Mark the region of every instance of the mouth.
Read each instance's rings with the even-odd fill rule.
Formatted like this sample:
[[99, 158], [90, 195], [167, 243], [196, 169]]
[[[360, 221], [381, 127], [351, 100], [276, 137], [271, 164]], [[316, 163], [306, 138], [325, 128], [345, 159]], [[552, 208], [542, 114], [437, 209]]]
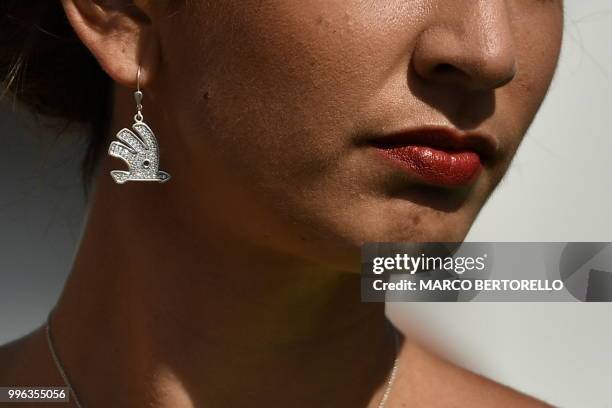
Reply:
[[469, 186], [475, 182], [486, 164], [494, 155], [497, 149], [497, 144], [495, 139], [489, 135], [475, 132], [463, 132], [447, 127], [422, 127], [407, 129], [373, 138], [367, 141], [381, 157], [397, 168], [407, 173], [418, 181], [427, 184], [440, 187], [456, 187]]

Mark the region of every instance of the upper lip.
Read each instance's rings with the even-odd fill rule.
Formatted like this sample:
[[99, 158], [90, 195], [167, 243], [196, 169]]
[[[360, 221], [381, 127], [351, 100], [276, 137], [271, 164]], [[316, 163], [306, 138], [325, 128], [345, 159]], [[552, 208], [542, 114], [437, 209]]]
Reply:
[[491, 135], [486, 133], [475, 131], [462, 131], [455, 128], [444, 126], [424, 126], [420, 127], [407, 128], [373, 137], [369, 139], [369, 144], [379, 148], [384, 148], [388, 149], [396, 147], [409, 146], [426, 146], [448, 151], [473, 151], [479, 155], [482, 159], [487, 159], [493, 157], [496, 153], [498, 146], [497, 140]]

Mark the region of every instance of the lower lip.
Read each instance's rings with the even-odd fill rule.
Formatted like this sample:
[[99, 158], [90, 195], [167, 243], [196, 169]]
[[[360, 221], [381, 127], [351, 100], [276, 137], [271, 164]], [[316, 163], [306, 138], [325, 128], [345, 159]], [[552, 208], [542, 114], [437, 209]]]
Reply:
[[385, 148], [377, 148], [378, 152], [391, 161], [398, 167], [412, 175], [416, 175], [423, 182], [434, 185], [452, 187], [466, 186], [475, 181], [482, 168], [482, 164], [479, 155], [472, 151], [445, 151], [426, 146], [400, 146]]

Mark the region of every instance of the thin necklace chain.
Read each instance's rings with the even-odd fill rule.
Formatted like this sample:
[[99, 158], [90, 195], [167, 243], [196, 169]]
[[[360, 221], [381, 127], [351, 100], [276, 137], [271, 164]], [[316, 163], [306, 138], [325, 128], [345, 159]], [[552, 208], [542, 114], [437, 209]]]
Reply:
[[[50, 317], [46, 320], [45, 331], [48, 348], [57, 369], [69, 391], [71, 393], [75, 403], [78, 408], [83, 408], [83, 407], [60, 359], [56, 351], [50, 328]], [[395, 356], [392, 368], [388, 378], [384, 392], [380, 402], [376, 408], [384, 408], [389, 397], [397, 373], [399, 362], [399, 332], [391, 325], [394, 334], [395, 350]]]
[[56, 351], [53, 339], [51, 335], [50, 326], [50, 318], [48, 318], [46, 323], [45, 330], [48, 348], [53, 359], [56, 367], [69, 391], [72, 395], [74, 401], [78, 408], [83, 408], [71, 382], [62, 364]]
[[394, 338], [395, 351], [395, 355], [393, 365], [387, 381], [386, 387], [380, 402], [377, 408], [384, 408], [393, 386], [396, 376], [398, 369], [399, 364], [400, 342], [400, 336], [397, 329], [390, 323], [389, 324], [393, 332]]

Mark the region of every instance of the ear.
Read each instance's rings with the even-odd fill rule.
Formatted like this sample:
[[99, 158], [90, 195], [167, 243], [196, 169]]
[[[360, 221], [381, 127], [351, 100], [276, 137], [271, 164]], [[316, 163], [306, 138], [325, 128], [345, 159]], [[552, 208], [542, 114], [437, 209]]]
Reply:
[[155, 1], [113, 0], [62, 0], [63, 5], [67, 18], [80, 39], [96, 58], [102, 68], [115, 82], [130, 88], [136, 88], [137, 67], [141, 66], [141, 87], [146, 86], [153, 78], [160, 58], [159, 40], [152, 23], [155, 14], [154, 7]]

